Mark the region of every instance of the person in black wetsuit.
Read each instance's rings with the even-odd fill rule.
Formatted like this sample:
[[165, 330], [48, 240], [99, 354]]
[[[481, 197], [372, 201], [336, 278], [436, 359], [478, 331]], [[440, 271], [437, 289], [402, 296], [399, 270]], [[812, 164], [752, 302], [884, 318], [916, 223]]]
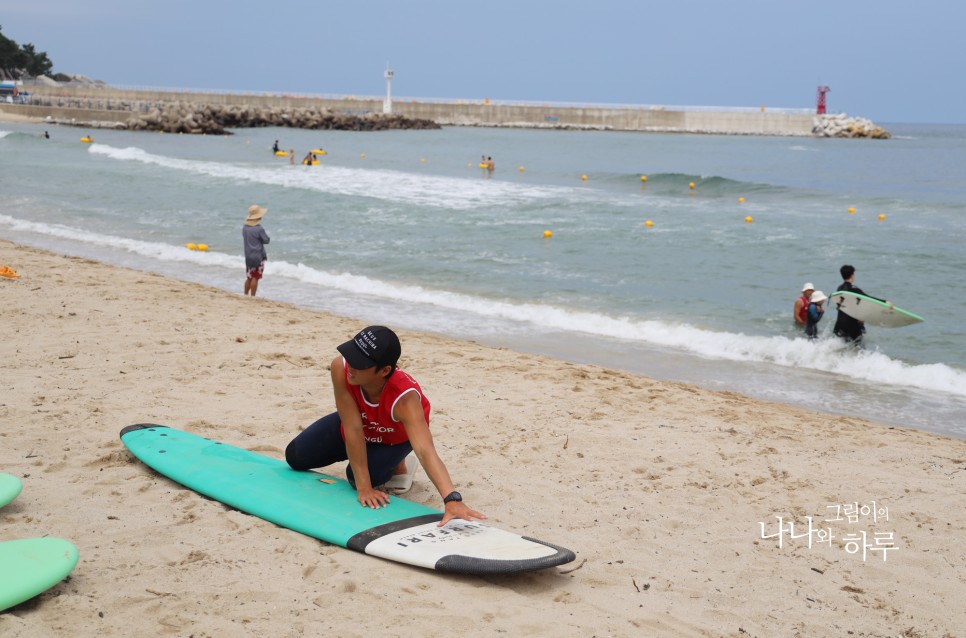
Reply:
[[[848, 343], [860, 344], [865, 332], [864, 322], [854, 318], [839, 310], [833, 331], [835, 335], [843, 339]], [[837, 289], [838, 292], [845, 291], [863, 295], [887, 304], [892, 307], [891, 302], [871, 296], [853, 284], [855, 277], [855, 268], [851, 265], [843, 265], [840, 269], [840, 273], [844, 281]]]

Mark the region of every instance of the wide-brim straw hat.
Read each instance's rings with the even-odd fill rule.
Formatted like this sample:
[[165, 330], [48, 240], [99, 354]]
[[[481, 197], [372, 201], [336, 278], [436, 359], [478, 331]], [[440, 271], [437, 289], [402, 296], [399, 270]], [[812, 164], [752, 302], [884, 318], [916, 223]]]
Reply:
[[257, 225], [267, 212], [267, 209], [254, 204], [248, 208], [248, 216], [244, 223], [251, 226]]

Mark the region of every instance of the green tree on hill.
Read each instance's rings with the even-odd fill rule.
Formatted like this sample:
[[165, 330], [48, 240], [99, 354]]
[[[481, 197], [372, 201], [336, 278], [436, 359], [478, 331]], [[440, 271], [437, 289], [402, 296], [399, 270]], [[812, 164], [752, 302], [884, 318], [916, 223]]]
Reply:
[[22, 46], [0, 33], [0, 69], [23, 69], [31, 76], [45, 75], [50, 74], [53, 64], [45, 52], [37, 52], [33, 44], [27, 43]]

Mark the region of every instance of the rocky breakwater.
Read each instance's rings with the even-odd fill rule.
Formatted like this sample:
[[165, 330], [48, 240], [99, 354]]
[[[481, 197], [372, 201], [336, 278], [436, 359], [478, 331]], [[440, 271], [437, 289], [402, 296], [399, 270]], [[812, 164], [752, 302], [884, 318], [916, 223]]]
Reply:
[[322, 109], [199, 104], [180, 102], [156, 104], [146, 112], [135, 112], [125, 125], [130, 130], [164, 131], [170, 133], [203, 134], [228, 134], [230, 128], [285, 127], [320, 130], [374, 131], [396, 129], [440, 129], [439, 124], [429, 120], [377, 113], [352, 114], [340, 113]]
[[856, 117], [849, 117], [845, 114], [817, 115], [813, 128], [813, 134], [820, 137], [855, 138], [890, 139], [892, 134], [867, 119]]

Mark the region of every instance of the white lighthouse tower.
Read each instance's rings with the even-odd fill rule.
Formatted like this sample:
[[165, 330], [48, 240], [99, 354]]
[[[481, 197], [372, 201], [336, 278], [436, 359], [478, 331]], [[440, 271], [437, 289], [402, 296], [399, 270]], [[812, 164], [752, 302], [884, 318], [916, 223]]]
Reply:
[[391, 82], [394, 76], [394, 71], [390, 69], [387, 64], [387, 67], [384, 76], [386, 80], [386, 95], [383, 106], [383, 114], [392, 114]]

